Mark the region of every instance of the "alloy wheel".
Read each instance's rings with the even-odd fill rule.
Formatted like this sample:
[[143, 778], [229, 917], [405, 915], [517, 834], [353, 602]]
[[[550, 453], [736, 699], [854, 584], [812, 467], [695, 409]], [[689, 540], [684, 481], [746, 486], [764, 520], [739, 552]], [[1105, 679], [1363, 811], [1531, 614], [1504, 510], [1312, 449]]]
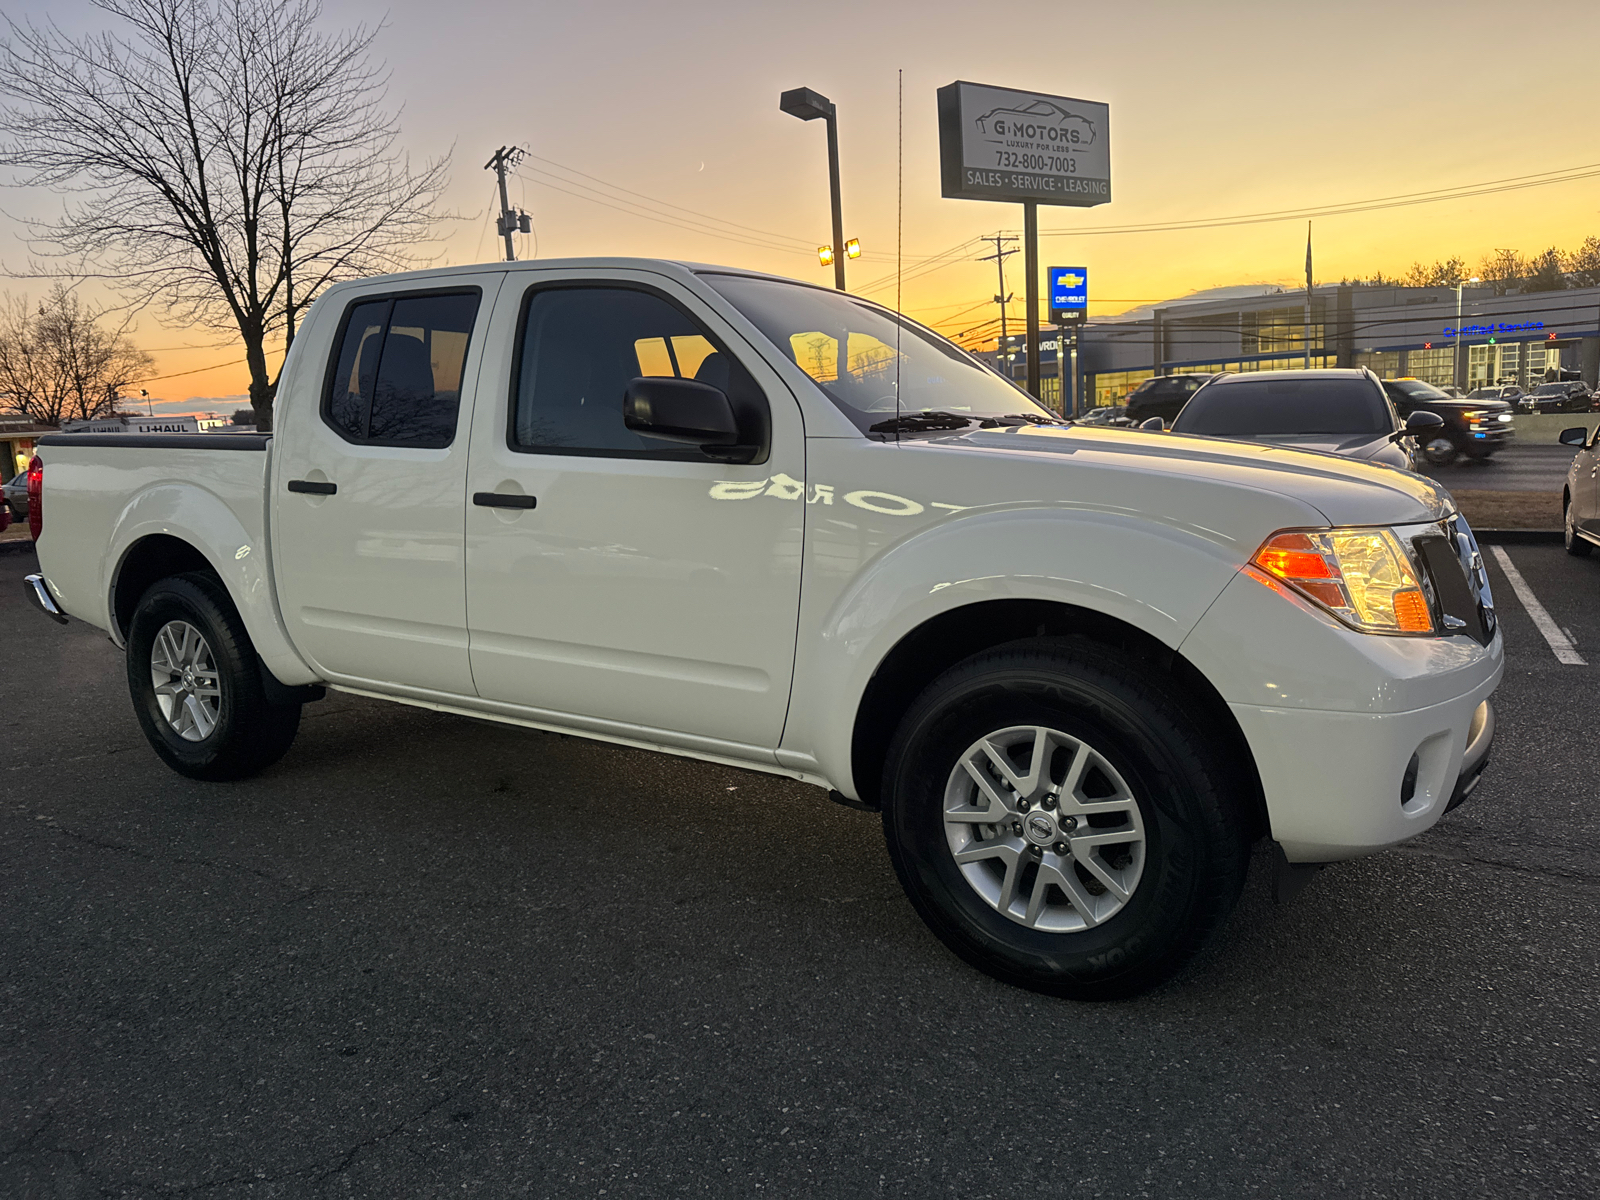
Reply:
[[172, 731], [191, 743], [202, 741], [214, 731], [220, 718], [221, 694], [219, 675], [210, 647], [201, 632], [186, 622], [175, 619], [162, 627], [153, 642], [151, 652], [151, 673], [157, 705]]
[[1139, 884], [1146, 857], [1146, 834], [1138, 802], [1126, 782], [1104, 755], [1083, 740], [1043, 726], [1017, 726], [996, 731], [978, 739], [961, 754], [946, 784], [943, 814], [947, 844], [966, 882], [987, 904], [1014, 922], [1044, 932], [1080, 932], [1102, 924], [1124, 908]]

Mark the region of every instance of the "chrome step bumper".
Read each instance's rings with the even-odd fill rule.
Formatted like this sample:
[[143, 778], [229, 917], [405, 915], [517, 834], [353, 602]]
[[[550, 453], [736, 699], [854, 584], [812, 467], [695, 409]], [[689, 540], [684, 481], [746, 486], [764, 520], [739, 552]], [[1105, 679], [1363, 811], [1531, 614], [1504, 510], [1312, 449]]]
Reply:
[[41, 574], [31, 574], [25, 577], [24, 586], [30, 600], [38, 609], [57, 623], [64, 624], [68, 623], [68, 617], [55, 602], [44, 579]]

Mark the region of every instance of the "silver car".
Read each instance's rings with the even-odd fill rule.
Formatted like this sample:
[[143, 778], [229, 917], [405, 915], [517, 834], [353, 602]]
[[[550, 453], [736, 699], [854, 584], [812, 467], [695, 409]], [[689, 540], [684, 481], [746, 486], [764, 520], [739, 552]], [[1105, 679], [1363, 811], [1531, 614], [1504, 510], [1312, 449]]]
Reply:
[[20, 472], [0, 486], [0, 497], [18, 521], [26, 519], [28, 513], [27, 476], [26, 472]]
[[1587, 556], [1600, 541], [1600, 423], [1593, 428], [1577, 427], [1564, 430], [1558, 438], [1561, 444], [1577, 448], [1564, 486], [1563, 505], [1564, 540], [1567, 552], [1575, 556]]
[[1416, 469], [1416, 434], [1443, 425], [1436, 413], [1416, 412], [1403, 424], [1377, 377], [1363, 368], [1277, 371], [1218, 375], [1195, 393], [1171, 425], [1171, 431], [1271, 444], [1295, 449], [1330, 453], [1405, 469]]

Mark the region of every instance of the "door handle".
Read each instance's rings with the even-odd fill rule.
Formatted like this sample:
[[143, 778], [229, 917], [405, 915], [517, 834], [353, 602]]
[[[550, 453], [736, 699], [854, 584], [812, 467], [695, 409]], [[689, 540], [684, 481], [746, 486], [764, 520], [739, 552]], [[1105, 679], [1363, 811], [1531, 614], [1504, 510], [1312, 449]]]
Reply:
[[537, 498], [530, 495], [511, 494], [488, 492], [478, 492], [473, 494], [473, 504], [482, 507], [530, 510], [536, 508]]
[[332, 482], [327, 482], [295, 479], [287, 481], [287, 490], [294, 493], [313, 495], [332, 495], [337, 493], [337, 485]]

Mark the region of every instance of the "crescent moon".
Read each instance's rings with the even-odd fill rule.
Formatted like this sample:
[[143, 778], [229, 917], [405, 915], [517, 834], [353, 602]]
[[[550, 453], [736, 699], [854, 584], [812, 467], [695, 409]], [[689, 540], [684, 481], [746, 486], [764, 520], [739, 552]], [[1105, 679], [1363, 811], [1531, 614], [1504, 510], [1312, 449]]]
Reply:
[[698, 169], [698, 170], [703, 172], [705, 164], [703, 160]]

